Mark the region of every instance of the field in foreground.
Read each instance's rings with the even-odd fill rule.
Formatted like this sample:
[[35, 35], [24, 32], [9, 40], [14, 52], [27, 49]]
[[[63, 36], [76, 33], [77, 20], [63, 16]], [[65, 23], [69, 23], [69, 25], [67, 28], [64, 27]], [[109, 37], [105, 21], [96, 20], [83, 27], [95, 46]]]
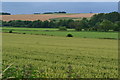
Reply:
[[92, 38], [107, 39], [118, 39], [118, 32], [94, 32], [80, 31], [76, 32], [78, 31], [75, 31], [75, 29], [68, 29], [68, 31], [59, 31], [59, 29], [57, 28], [23, 28], [9, 27], [3, 27], [2, 30], [4, 32], [9, 32], [11, 29], [13, 33], [29, 34], [43, 35], [50, 36], [59, 36], [66, 37], [67, 34], [71, 34], [74, 36], [72, 37], [86, 38]]
[[6, 77], [10, 77], [15, 78], [13, 77], [22, 78], [20, 77], [29, 78], [37, 77], [40, 78], [69, 78], [67, 77], [76, 78], [117, 78], [118, 76], [118, 59], [117, 52], [118, 54], [117, 40], [102, 39], [98, 39], [78, 38], [74, 38], [76, 37], [70, 38], [66, 37], [48, 36], [41, 35], [21, 34], [3, 33], [3, 70], [9, 65], [14, 64], [3, 74], [4, 78]]

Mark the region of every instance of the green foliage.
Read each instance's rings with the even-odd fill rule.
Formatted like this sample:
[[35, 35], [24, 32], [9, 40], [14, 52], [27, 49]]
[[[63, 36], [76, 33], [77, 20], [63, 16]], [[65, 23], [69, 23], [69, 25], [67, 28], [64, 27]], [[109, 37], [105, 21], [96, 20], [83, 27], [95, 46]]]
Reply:
[[66, 14], [66, 12], [64, 11], [60, 11], [58, 12], [46, 12], [42, 14]]
[[88, 27], [89, 29], [88, 19], [87, 18], [83, 18], [81, 21], [77, 21], [76, 23], [76, 27], [75, 30], [77, 31], [81, 31], [82, 29], [87, 30]]
[[109, 13], [105, 14], [104, 18], [105, 16], [105, 20], [106, 19], [112, 22], [120, 21], [120, 13], [116, 12], [111, 12], [113, 13]]
[[104, 20], [104, 15], [106, 14], [102, 13], [99, 13], [101, 14], [96, 14], [92, 17], [91, 18], [89, 22], [89, 23], [91, 26], [91, 27], [95, 26], [96, 23], [101, 22], [102, 22], [103, 18]]
[[110, 30], [114, 27], [114, 25], [111, 21], [107, 20], [104, 20], [100, 23], [99, 24], [97, 29], [100, 31], [105, 31], [106, 32]]
[[[92, 30], [99, 31], [108, 31], [108, 29], [111, 29], [115, 31], [119, 31], [117, 30], [115, 30], [119, 28], [117, 28], [115, 29], [115, 26], [112, 26], [116, 24], [116, 22], [120, 21], [120, 14], [117, 12], [113, 12], [111, 13], [105, 13], [107, 14], [103, 13], [97, 14], [92, 17], [89, 21], [89, 24], [92, 29]], [[104, 29], [103, 27], [101, 30], [100, 26], [102, 25], [102, 28], [104, 24], [105, 25], [106, 25], [106, 28], [105, 27], [104, 25]], [[102, 21], [106, 20], [109, 22], [105, 22], [105, 23]], [[96, 25], [99, 26], [99, 27], [96, 27]], [[107, 28], [108, 25], [110, 27]], [[109, 24], [110, 22], [111, 26]], [[119, 25], [118, 27], [120, 27]], [[102, 24], [100, 24], [100, 23], [101, 23]], [[113, 23], [113, 24], [112, 25], [112, 23]], [[111, 27], [113, 28], [110, 28]]]
[[67, 37], [73, 37], [73, 35], [71, 34], [67, 34], [66, 38]]
[[[32, 21], [23, 21], [19, 20], [7, 21], [9, 22], [5, 21], [2, 21], [2, 25], [3, 27], [6, 26], [21, 27], [37, 28], [59, 28], [59, 26], [66, 26], [66, 28], [73, 29], [75, 29], [77, 31], [82, 31], [80, 30], [89, 31], [107, 31], [111, 30], [114, 31], [118, 31], [120, 30], [116, 30], [120, 28], [119, 24], [115, 24], [120, 21], [120, 13], [114, 12], [110, 13], [104, 13], [96, 14], [92, 17], [90, 18], [92, 19], [83, 18], [80, 20], [75, 20], [70, 18], [68, 19], [53, 20], [47, 21], [42, 21], [38, 20]], [[111, 27], [110, 25], [111, 23]]]
[[95, 32], [91, 31], [93, 32], [87, 31], [76, 31], [73, 29], [67, 29], [67, 31], [62, 31], [62, 32], [58, 30], [60, 29], [56, 28], [23, 28], [9, 27], [5, 27], [1, 28], [4, 29], [1, 31], [6, 32], [10, 32], [8, 31], [12, 30], [17, 33], [21, 33], [32, 34], [37, 34], [41, 35], [44, 34], [49, 36], [53, 35], [54, 36], [64, 36], [65, 38], [66, 34], [72, 33], [70, 34], [74, 35], [74, 37], [89, 38], [105, 38], [114, 39], [118, 39], [118, 32]]
[[79, 17], [78, 18], [76, 17], [60, 17], [58, 18], [53, 18], [49, 20], [54, 21], [60, 22], [58, 21], [63, 20], [72, 20], [76, 21], [77, 20], [81, 20], [83, 18]]
[[60, 26], [59, 29], [61, 31], [67, 31], [67, 28], [64, 26]]
[[118, 78], [118, 45], [118, 40], [100, 39], [77, 38], [74, 37], [72, 38], [52, 36], [35, 35], [25, 34], [27, 35], [21, 34], [15, 34], [3, 33], [3, 47], [2, 52], [3, 50], [2, 61], [2, 69], [5, 70], [9, 64], [13, 63], [13, 65], [3, 74], [3, 78]]
[[9, 13], [3, 12], [1, 13], [0, 14], [1, 15], [12, 15]]
[[10, 30], [9, 33], [12, 33], [12, 30]]
[[42, 22], [39, 20], [35, 20], [37, 21], [33, 21], [31, 25], [32, 28], [37, 28], [42, 27]]
[[110, 13], [105, 13], [107, 14], [103, 13], [95, 14], [90, 20], [90, 25], [93, 26], [97, 23], [100, 22], [102, 22], [104, 20], [108, 20], [112, 22], [120, 21], [120, 14], [117, 12], [112, 12]]
[[113, 29], [115, 31], [120, 31], [120, 21], [119, 21], [115, 23]]

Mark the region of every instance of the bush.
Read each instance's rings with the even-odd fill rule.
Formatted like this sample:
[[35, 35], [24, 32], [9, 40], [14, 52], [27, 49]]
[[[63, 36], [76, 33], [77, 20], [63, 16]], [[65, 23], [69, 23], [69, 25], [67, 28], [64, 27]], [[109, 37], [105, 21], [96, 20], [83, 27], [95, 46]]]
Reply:
[[67, 34], [66, 38], [67, 37], [73, 37], [73, 35], [71, 34]]
[[12, 30], [10, 30], [9, 33], [12, 33]]
[[62, 26], [58, 28], [60, 29], [58, 30], [63, 31], [67, 31], [67, 28], [64, 26]]

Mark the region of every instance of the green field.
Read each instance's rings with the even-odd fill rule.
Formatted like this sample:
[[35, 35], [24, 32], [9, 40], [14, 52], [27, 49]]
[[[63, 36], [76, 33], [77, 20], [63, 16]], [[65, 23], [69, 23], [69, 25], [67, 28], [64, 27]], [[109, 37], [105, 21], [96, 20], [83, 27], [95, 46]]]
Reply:
[[[74, 21], [78, 20], [82, 20], [84, 18], [78, 17], [61, 17], [57, 18], [53, 18], [49, 20], [53, 20], [56, 21], [65, 20], [74, 20]], [[86, 18], [89, 20], [91, 18]]]
[[118, 39], [118, 32], [83, 32], [85, 31], [78, 32], [73, 29], [68, 29], [68, 31], [59, 31], [59, 29], [55, 28], [19, 28], [7, 27], [3, 27], [3, 32], [9, 32], [11, 29], [13, 32], [14, 33], [20, 33], [33, 34], [37, 34], [38, 36], [38, 34], [42, 35], [55, 36], [59, 36], [64, 37], [68, 34], [72, 34], [74, 37], [85, 38], [93, 38], [108, 39]]
[[[82, 18], [80, 17], [75, 18], [77, 17], [61, 17], [59, 18], [53, 18], [49, 20], [53, 20], [57, 21], [62, 20], [71, 20], [69, 19], [74, 20], [82, 20]], [[88, 17], [88, 19], [89, 19], [89, 18]]]
[[[96, 32], [71, 32], [75, 37], [63, 37], [70, 32], [51, 31], [25, 31], [15, 30], [16, 32], [27, 33], [32, 33], [33, 35], [29, 34], [19, 34], [7, 33], [3, 33], [3, 70], [12, 64], [12, 66], [3, 73], [3, 77], [6, 78], [15, 78], [13, 77], [20, 78], [117, 78], [118, 76], [118, 40], [106, 39], [96, 39], [104, 36], [106, 38], [111, 37], [111, 36], [116, 38], [117, 37], [117, 33], [111, 32], [106, 33]], [[89, 38], [80, 38], [86, 33], [86, 37], [91, 37]], [[35, 35], [33, 34], [43, 34], [44, 33], [48, 35]], [[52, 34], [56, 35], [54, 36], [48, 36]]]

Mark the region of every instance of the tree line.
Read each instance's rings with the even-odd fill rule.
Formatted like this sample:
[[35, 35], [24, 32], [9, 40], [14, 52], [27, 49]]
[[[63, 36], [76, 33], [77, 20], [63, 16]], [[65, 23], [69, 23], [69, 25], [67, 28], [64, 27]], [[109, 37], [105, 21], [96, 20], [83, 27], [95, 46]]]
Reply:
[[11, 13], [1, 12], [0, 15], [11, 15]]
[[58, 20], [42, 21], [38, 20], [32, 21], [26, 21], [16, 20], [6, 21], [2, 21], [2, 26], [5, 27], [3, 26], [16, 27], [20, 27], [35, 28], [56, 28], [63, 27], [67, 28], [74, 29], [77, 31], [83, 31], [81, 30], [88, 31], [101, 31], [105, 32], [112, 31], [120, 31], [120, 13], [116, 12], [113, 12], [109, 13], [102, 13], [96, 14], [92, 17], [90, 19], [84, 18], [81, 19], [83, 20], [71, 20], [73, 19], [65, 20], [66, 19], [62, 20], [56, 21]]
[[[57, 12], [44, 12], [43, 14], [64, 14], [68, 13], [64, 11], [61, 11]], [[36, 14], [40, 14], [42, 13], [33, 13]]]

